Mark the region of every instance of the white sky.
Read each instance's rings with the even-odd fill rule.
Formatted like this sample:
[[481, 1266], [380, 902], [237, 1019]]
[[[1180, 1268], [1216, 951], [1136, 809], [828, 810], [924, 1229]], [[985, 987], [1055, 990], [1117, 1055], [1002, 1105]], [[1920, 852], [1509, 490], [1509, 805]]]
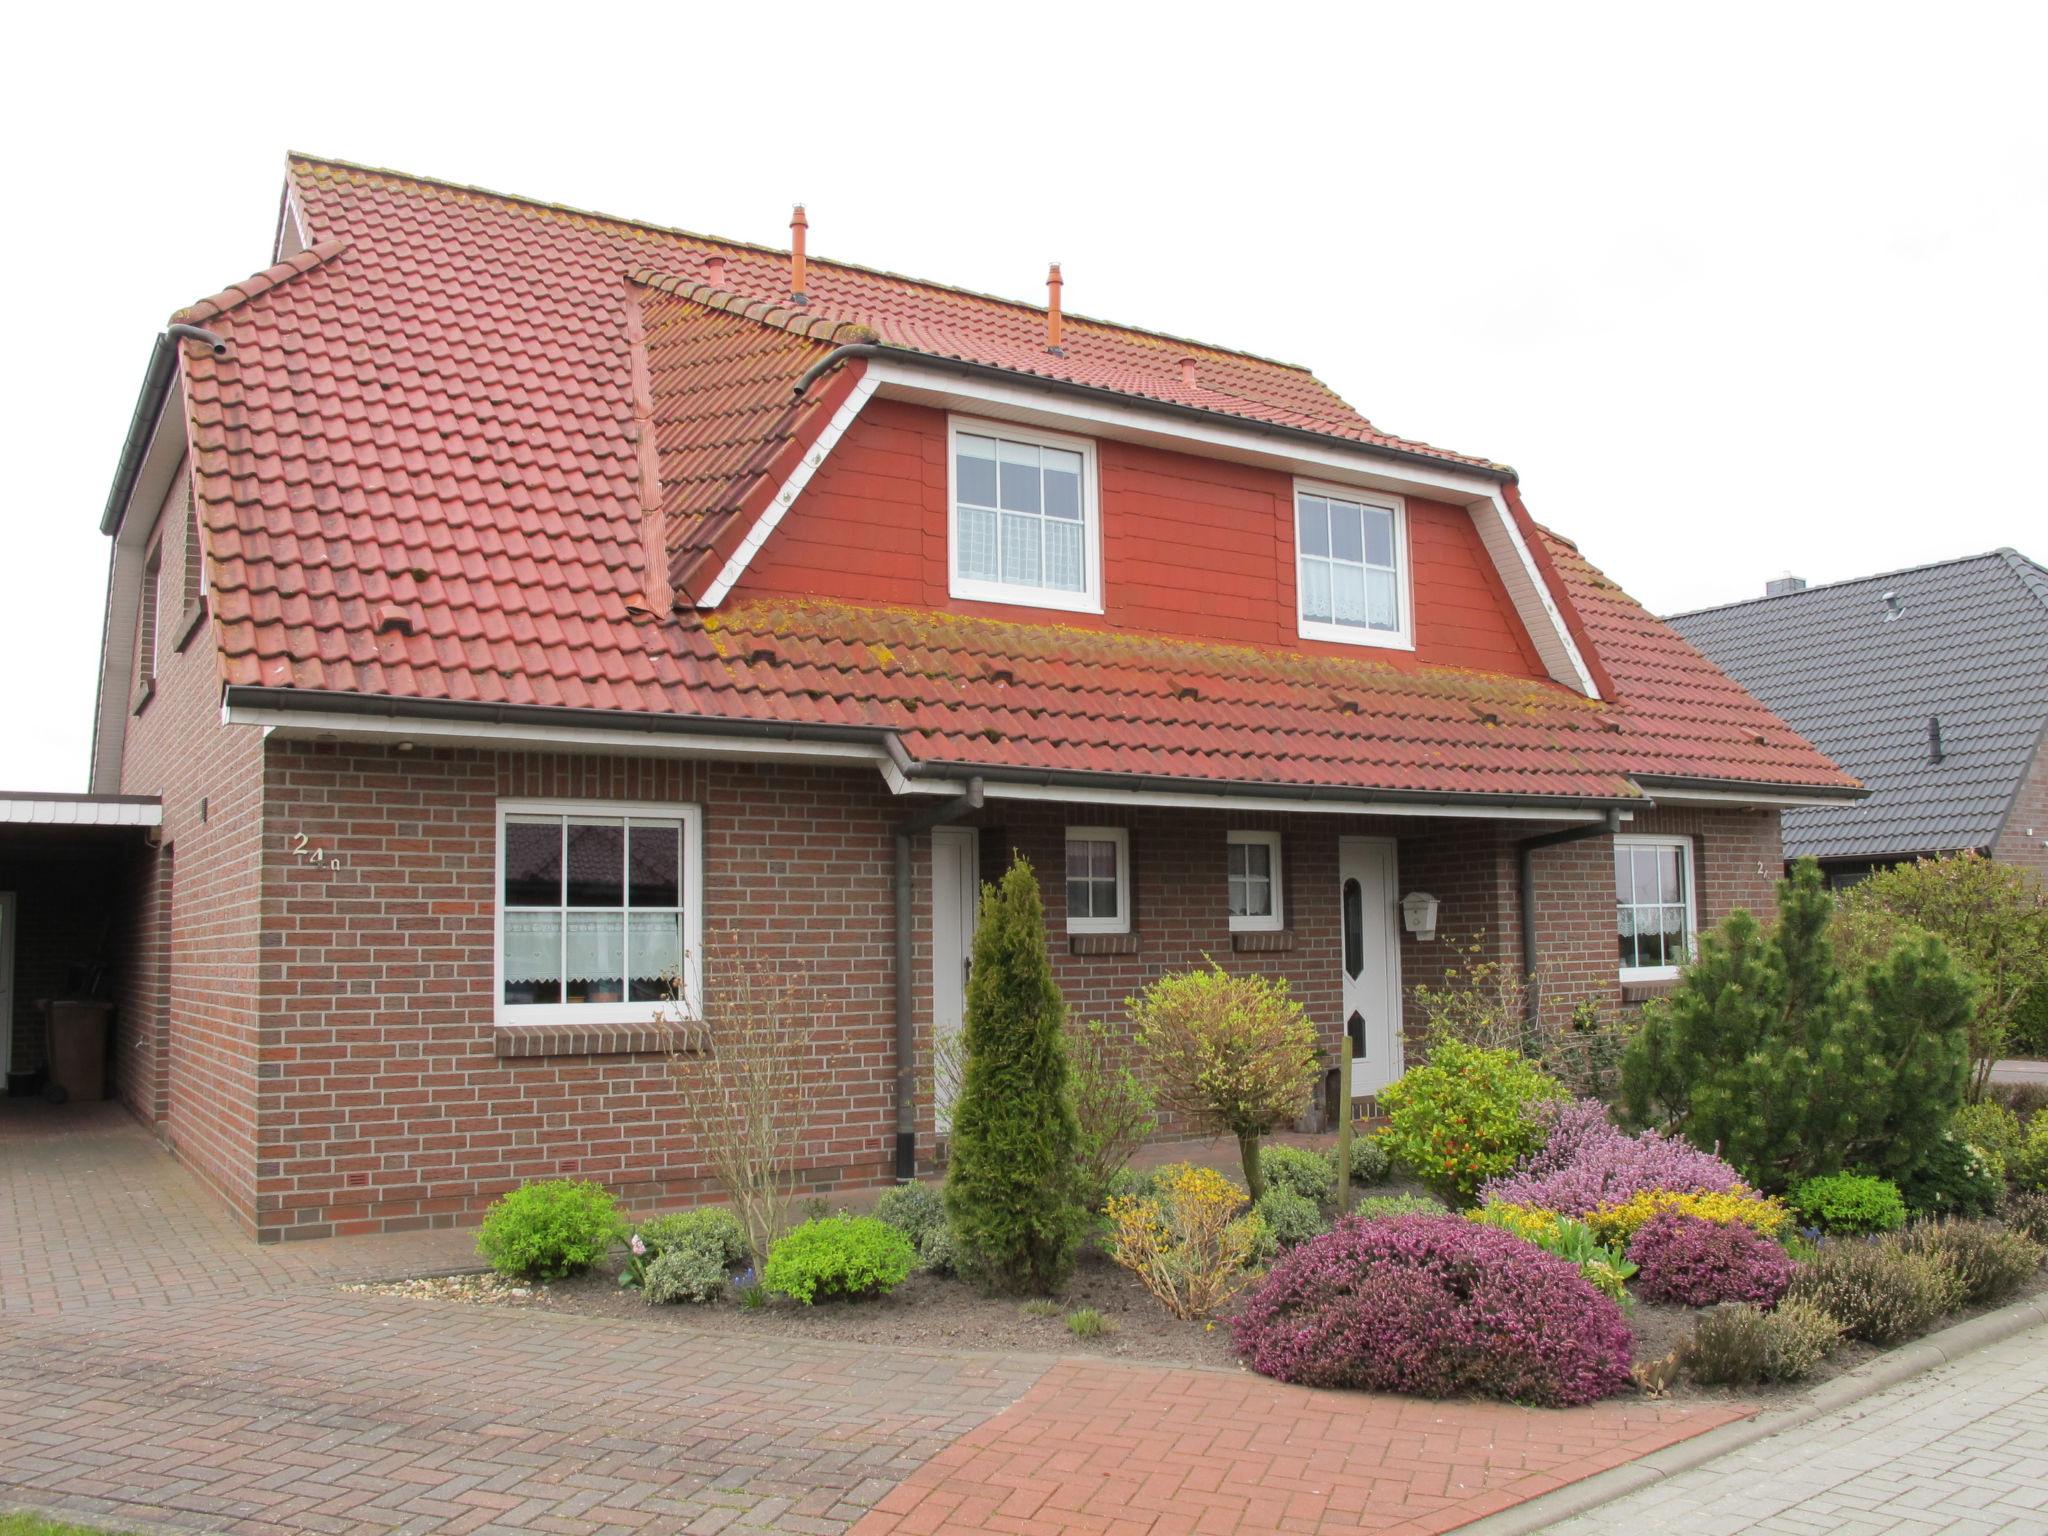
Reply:
[[1069, 309], [1306, 363], [1383, 428], [1517, 465], [1530, 507], [1658, 613], [1745, 598], [1788, 569], [1817, 583], [2010, 545], [2048, 559], [2042, 444], [2048, 347], [2048, 8], [2032, 5], [1741, 4], [889, 5], [785, 3], [682, 7], [353, 5], [342, 10], [42, 7], [14, 22], [10, 87], [0, 108], [12, 226], [0, 254], [12, 314], [0, 441], [10, 471], [0, 587], [0, 788], [84, 788], [107, 553], [96, 527], [154, 334], [172, 311], [267, 264], [286, 148], [339, 156], [722, 235], [782, 244], [791, 201], [808, 202], [813, 252], [1037, 301], [1047, 260], [1063, 261]]

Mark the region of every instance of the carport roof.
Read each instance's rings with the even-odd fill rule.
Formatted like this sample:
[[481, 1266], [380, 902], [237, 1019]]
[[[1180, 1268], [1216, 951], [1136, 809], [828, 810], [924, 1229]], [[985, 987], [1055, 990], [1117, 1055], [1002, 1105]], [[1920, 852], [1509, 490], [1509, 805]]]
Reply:
[[160, 796], [20, 791], [0, 791], [0, 824], [151, 827], [161, 825], [163, 817]]

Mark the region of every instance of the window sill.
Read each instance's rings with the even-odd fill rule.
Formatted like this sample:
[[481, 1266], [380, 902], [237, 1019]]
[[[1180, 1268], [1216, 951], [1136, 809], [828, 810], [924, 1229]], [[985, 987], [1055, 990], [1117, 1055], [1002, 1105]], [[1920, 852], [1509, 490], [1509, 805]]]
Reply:
[[131, 703], [131, 714], [137, 716], [142, 713], [154, 697], [155, 685], [153, 676], [142, 678], [135, 691]]
[[493, 1026], [494, 1055], [503, 1058], [648, 1054], [669, 1054], [677, 1042], [677, 1032], [667, 1025], [653, 1024], [567, 1023]]
[[200, 599], [189, 604], [181, 617], [174, 635], [174, 651], [183, 652], [206, 617], [207, 609], [204, 599]]
[[1680, 986], [1680, 979], [1676, 976], [1665, 978], [1638, 980], [1624, 980], [1621, 984], [1621, 1001], [1624, 1005], [1635, 1004], [1672, 995]]
[[1265, 929], [1261, 930], [1234, 930], [1231, 934], [1233, 951], [1240, 953], [1279, 953], [1293, 951], [1296, 946], [1295, 933], [1288, 929]]
[[1069, 933], [1070, 954], [1077, 955], [1119, 955], [1139, 953], [1138, 935], [1133, 932], [1118, 933]]

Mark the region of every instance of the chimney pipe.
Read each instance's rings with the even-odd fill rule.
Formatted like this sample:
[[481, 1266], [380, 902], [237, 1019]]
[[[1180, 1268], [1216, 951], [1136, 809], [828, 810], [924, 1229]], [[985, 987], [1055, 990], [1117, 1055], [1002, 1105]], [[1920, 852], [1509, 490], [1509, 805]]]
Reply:
[[706, 281], [714, 287], [724, 288], [727, 263], [727, 258], [722, 255], [711, 255], [706, 257], [703, 264]]
[[791, 256], [791, 298], [799, 306], [807, 305], [807, 264], [805, 247], [808, 222], [803, 204], [797, 204], [794, 208], [791, 224], [792, 243]]
[[1185, 356], [1180, 359], [1180, 367], [1183, 385], [1191, 389], [1198, 387], [1199, 383], [1197, 359], [1190, 356]]
[[1047, 283], [1049, 297], [1047, 311], [1047, 350], [1056, 355], [1065, 356], [1062, 345], [1062, 324], [1061, 295], [1063, 280], [1059, 263], [1055, 262], [1049, 268]]
[[1805, 579], [1787, 574], [1782, 577], [1768, 581], [1766, 585], [1766, 596], [1772, 597], [1791, 594], [1806, 589], [1807, 585]]

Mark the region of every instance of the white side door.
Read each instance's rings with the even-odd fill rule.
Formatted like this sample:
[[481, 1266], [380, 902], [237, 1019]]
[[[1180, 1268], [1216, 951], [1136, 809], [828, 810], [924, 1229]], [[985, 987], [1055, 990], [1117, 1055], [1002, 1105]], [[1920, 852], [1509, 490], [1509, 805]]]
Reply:
[[1403, 1069], [1399, 969], [1396, 846], [1391, 839], [1348, 837], [1339, 839], [1342, 1009], [1353, 1052], [1353, 1096], [1370, 1097], [1401, 1076]]
[[4, 1083], [4, 1076], [11, 1068], [11, 1045], [14, 1026], [13, 1009], [13, 986], [17, 898], [13, 892], [0, 892], [0, 1083]]
[[978, 852], [979, 834], [972, 829], [940, 828], [932, 831], [933, 906], [931, 995], [933, 1000], [934, 1057], [941, 1064], [935, 1084], [935, 1125], [942, 1134], [950, 1128], [950, 1110], [959, 1085], [945, 1069], [946, 1062], [960, 1063], [957, 1050], [950, 1054], [941, 1048], [942, 1042], [957, 1043], [964, 1024], [965, 995], [979, 906]]

